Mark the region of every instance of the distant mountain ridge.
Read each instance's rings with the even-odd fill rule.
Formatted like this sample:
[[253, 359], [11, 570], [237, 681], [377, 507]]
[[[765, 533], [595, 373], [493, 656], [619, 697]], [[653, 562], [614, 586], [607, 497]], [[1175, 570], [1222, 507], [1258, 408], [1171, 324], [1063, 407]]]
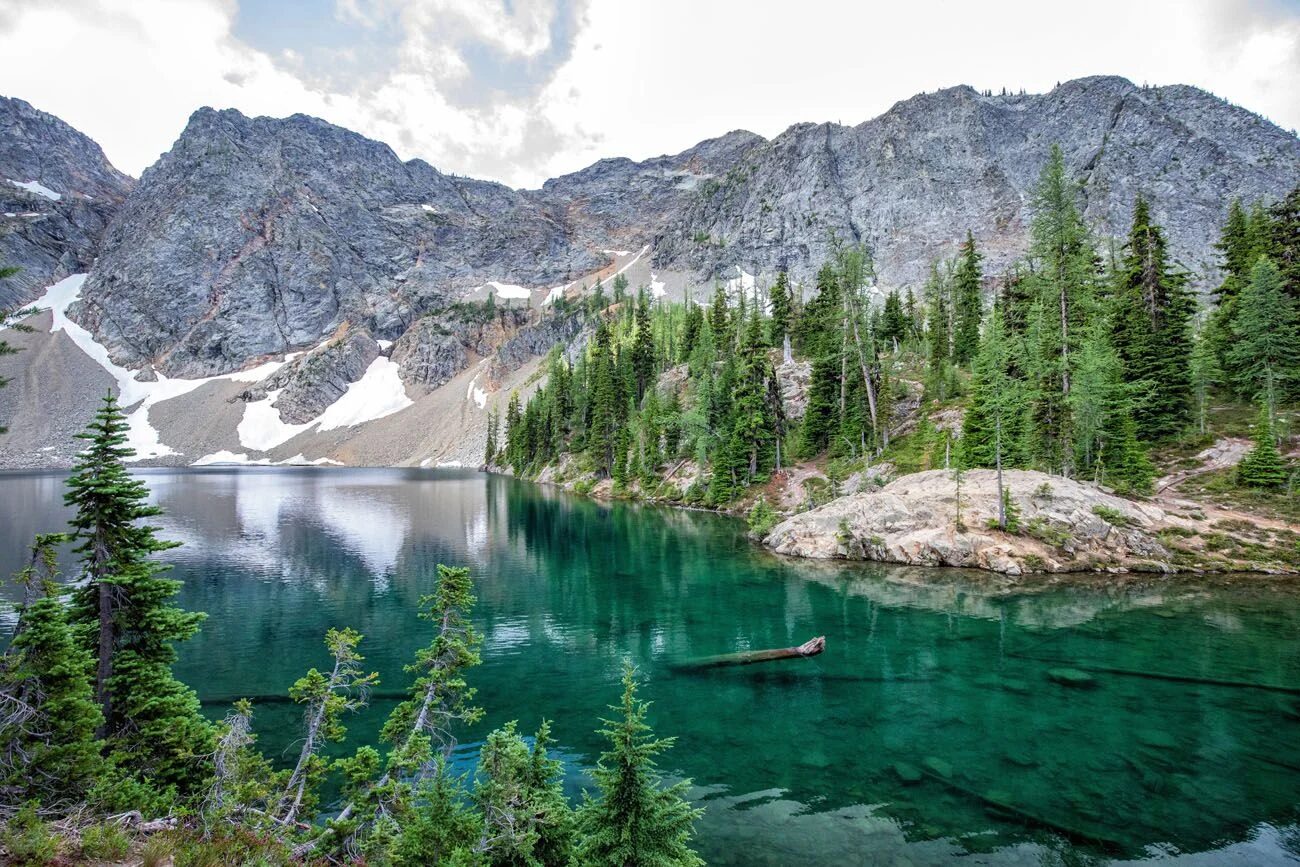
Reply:
[[[9, 105], [0, 138], [0, 169], [50, 178], [108, 203], [92, 213], [112, 218], [101, 238], [92, 224], [65, 245], [59, 265], [40, 265], [33, 273], [57, 276], [98, 256], [73, 314], [119, 362], [176, 376], [222, 374], [288, 351], [311, 348], [346, 324], [364, 329], [378, 340], [396, 340], [424, 316], [443, 316], [473, 288], [493, 281], [539, 289], [562, 286], [609, 263], [612, 249], [648, 249], [654, 268], [690, 274], [701, 281], [786, 269], [806, 281], [838, 239], [871, 246], [882, 286], [919, 286], [935, 257], [950, 254], [969, 228], [981, 244], [993, 275], [1026, 249], [1030, 191], [1051, 144], [1059, 143], [1082, 188], [1087, 217], [1106, 233], [1122, 236], [1135, 195], [1147, 195], [1178, 259], [1207, 285], [1216, 270], [1211, 247], [1231, 198], [1275, 198], [1300, 182], [1300, 140], [1254, 114], [1189, 86], [1141, 88], [1119, 77], [1095, 77], [1064, 83], [1046, 94], [989, 96], [964, 86], [918, 95], [859, 125], [797, 124], [771, 140], [738, 130], [674, 155], [642, 161], [607, 159], [528, 191], [444, 174], [420, 160], [400, 161], [388, 146], [312, 117], [249, 118], [234, 110], [198, 109], [173, 147], [134, 184], [108, 166], [97, 146], [56, 119], [36, 113], [51, 133], [33, 136], [31, 117]], [[56, 242], [27, 233], [0, 238], [0, 251], [24, 266]], [[35, 148], [53, 150], [69, 167], [59, 178], [8, 156]]]

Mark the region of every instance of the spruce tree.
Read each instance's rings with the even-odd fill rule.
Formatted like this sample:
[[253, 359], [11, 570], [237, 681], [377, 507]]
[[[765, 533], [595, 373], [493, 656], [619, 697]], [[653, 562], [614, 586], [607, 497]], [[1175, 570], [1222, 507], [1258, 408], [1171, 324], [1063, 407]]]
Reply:
[[478, 847], [493, 867], [561, 867], [570, 863], [574, 833], [574, 816], [564, 796], [562, 784], [562, 764], [547, 753], [552, 742], [549, 722], [543, 721], [530, 748], [517, 733], [515, 721], [489, 734], [481, 750], [473, 800], [483, 818], [483, 826]]
[[1195, 336], [1189, 363], [1189, 370], [1197, 428], [1199, 434], [1205, 434], [1207, 427], [1207, 414], [1210, 396], [1213, 390], [1224, 382], [1224, 376], [1215, 347], [1208, 333], [1208, 325], [1203, 325]]
[[981, 266], [982, 256], [977, 250], [972, 234], [968, 231], [967, 238], [962, 246], [953, 276], [953, 296], [955, 305], [952, 355], [955, 363], [962, 366], [969, 365], [979, 348], [979, 328], [983, 317], [982, 300], [982, 286], [983, 278]]
[[1275, 414], [1278, 399], [1300, 374], [1300, 318], [1297, 314], [1296, 303], [1284, 292], [1281, 273], [1275, 264], [1267, 257], [1260, 257], [1253, 267], [1250, 280], [1238, 299], [1236, 313], [1232, 323], [1233, 343], [1227, 354], [1240, 392], [1265, 403], [1271, 417]]
[[962, 436], [959, 442], [959, 455], [964, 467], [992, 467], [998, 471], [999, 527], [1006, 529], [1005, 501], [1002, 484], [1002, 469], [1006, 466], [1017, 466], [1020, 462], [1018, 433], [1020, 428], [1021, 388], [1015, 376], [1015, 346], [1008, 338], [1000, 309], [995, 304], [974, 362], [970, 401], [964, 417]]
[[1294, 303], [1300, 304], [1300, 185], [1296, 185], [1289, 194], [1269, 209], [1264, 251], [1276, 263], [1281, 276], [1284, 289]]
[[56, 546], [66, 538], [61, 534], [43, 534], [35, 539], [29, 566], [17, 577], [25, 592], [13, 638], [0, 662], [0, 799], [0, 803], [19, 804], [33, 799], [47, 808], [70, 806], [82, 802], [105, 770], [94, 734], [103, 720], [90, 683], [94, 661], [71, 627], [55, 580]]
[[684, 797], [689, 785], [686, 781], [664, 788], [656, 770], [655, 757], [672, 746], [673, 739], [655, 739], [645, 719], [649, 704], [636, 698], [637, 684], [633, 667], [626, 663], [623, 676], [624, 691], [621, 706], [611, 706], [620, 717], [606, 720], [601, 733], [610, 743], [610, 748], [603, 752], [592, 774], [599, 793], [595, 799], [587, 795], [576, 816], [580, 839], [575, 861], [585, 867], [696, 867], [704, 863], [690, 847], [694, 822], [703, 812], [691, 807]]
[[161, 577], [169, 567], [154, 556], [179, 544], [158, 539], [157, 528], [141, 522], [162, 512], [158, 507], [147, 505], [148, 491], [143, 482], [130, 476], [123, 461], [134, 453], [126, 444], [127, 423], [110, 393], [85, 432], [76, 436], [88, 443], [67, 481], [66, 503], [76, 511], [70, 523], [85, 582], [74, 591], [72, 620], [95, 656], [95, 694], [103, 716], [102, 732], [116, 763], [161, 787], [175, 785], [183, 792], [201, 782], [203, 758], [211, 752], [212, 729], [200, 713], [196, 694], [173, 677], [171, 667], [176, 658], [175, 643], [190, 638], [198, 629], [204, 615], [181, 610], [173, 601], [181, 582]]
[[890, 344], [895, 348], [908, 339], [909, 333], [909, 324], [907, 316], [904, 312], [902, 301], [897, 290], [891, 290], [886, 298], [879, 335], [880, 339]]
[[631, 353], [631, 359], [635, 380], [635, 398], [638, 404], [654, 381], [656, 374], [657, 357], [650, 312], [649, 295], [643, 287], [638, 292], [635, 314], [635, 328]]
[[1195, 305], [1185, 286], [1185, 275], [1172, 269], [1167, 262], [1166, 243], [1161, 228], [1152, 221], [1148, 203], [1141, 196], [1136, 201], [1128, 243], [1116, 277], [1113, 318], [1114, 346], [1123, 364], [1127, 381], [1133, 384], [1135, 396], [1134, 416], [1139, 436], [1150, 441], [1166, 440], [1184, 428], [1189, 417], [1191, 392], [1190, 369], [1191, 340], [1190, 321]]
[[597, 327], [588, 368], [590, 379], [588, 387], [589, 397], [588, 406], [587, 445], [599, 476], [603, 478], [611, 475], [614, 465], [620, 397], [617, 375], [610, 334], [607, 325], [602, 321]]
[[1079, 185], [1069, 177], [1060, 148], [1054, 144], [1033, 194], [1030, 253], [1032, 269], [1026, 277], [1031, 301], [1027, 327], [1028, 365], [1033, 382], [1031, 452], [1042, 469], [1070, 476], [1073, 468], [1073, 433], [1069, 399], [1072, 371], [1071, 354], [1080, 343], [1082, 327], [1095, 303], [1097, 264], [1093, 241], [1078, 208]]
[[1253, 438], [1254, 446], [1246, 455], [1238, 466], [1237, 473], [1238, 483], [1247, 487], [1263, 489], [1279, 489], [1285, 485], [1287, 480], [1287, 470], [1278, 449], [1272, 423], [1272, 415], [1267, 405], [1262, 403]]
[[770, 327], [770, 341], [773, 346], [781, 347], [783, 351], [783, 363], [791, 363], [792, 357], [791, 334], [793, 330], [794, 309], [793, 296], [786, 271], [781, 270], [769, 291], [769, 304], [771, 312]]

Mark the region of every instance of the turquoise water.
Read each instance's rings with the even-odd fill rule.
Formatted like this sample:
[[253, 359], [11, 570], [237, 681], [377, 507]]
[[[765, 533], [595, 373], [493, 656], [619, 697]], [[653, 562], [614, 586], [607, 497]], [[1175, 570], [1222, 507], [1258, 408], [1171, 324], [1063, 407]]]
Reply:
[[[221, 713], [220, 700], [243, 695], [280, 696], [307, 667], [325, 663], [321, 637], [330, 626], [353, 626], [366, 635], [362, 650], [384, 681], [372, 708], [350, 721], [350, 747], [372, 739], [406, 680], [401, 667], [429, 637], [415, 611], [440, 562], [470, 566], [480, 600], [474, 616], [484, 635], [483, 665], [471, 674], [488, 717], [464, 736], [467, 761], [486, 730], [513, 718], [527, 731], [551, 718], [575, 795], [602, 745], [592, 730], [617, 694], [620, 665], [628, 657], [641, 668], [656, 730], [679, 739], [663, 763], [671, 777], [691, 777], [706, 815], [699, 825], [699, 849], [714, 864], [1031, 864], [1174, 858], [1190, 864], [1279, 864], [1300, 861], [1300, 594], [1285, 582], [1116, 580], [1014, 593], [992, 578], [964, 572], [809, 563], [775, 558], [745, 540], [740, 522], [711, 515], [621, 504], [608, 506], [512, 480], [459, 471], [244, 469], [145, 473], [168, 536], [186, 543], [173, 553], [186, 607], [210, 614], [201, 634], [183, 648], [179, 674]], [[33, 531], [56, 529], [64, 518], [57, 474], [0, 474], [0, 570], [13, 572]], [[697, 674], [677, 667], [694, 656], [798, 644], [825, 634], [828, 650], [817, 658]], [[257, 713], [262, 745], [286, 757], [300, 716], [294, 706], [265, 700]], [[1061, 667], [1083, 671], [1088, 679], [1071, 685]]]

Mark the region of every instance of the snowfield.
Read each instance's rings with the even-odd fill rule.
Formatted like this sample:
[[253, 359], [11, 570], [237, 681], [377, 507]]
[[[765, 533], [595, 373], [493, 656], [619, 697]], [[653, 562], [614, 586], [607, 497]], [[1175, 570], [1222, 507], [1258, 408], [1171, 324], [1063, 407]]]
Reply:
[[9, 182], [15, 186], [41, 196], [52, 201], [58, 201], [62, 198], [61, 194], [54, 191], [35, 180], [27, 181], [20, 181], [9, 178]]

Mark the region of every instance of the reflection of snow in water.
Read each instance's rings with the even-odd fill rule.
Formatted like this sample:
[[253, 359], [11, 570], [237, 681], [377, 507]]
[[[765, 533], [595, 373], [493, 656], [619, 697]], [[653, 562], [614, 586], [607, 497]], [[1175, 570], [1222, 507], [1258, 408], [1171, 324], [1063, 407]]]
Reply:
[[484, 638], [484, 650], [501, 650], [527, 645], [530, 641], [530, 633], [525, 621], [517, 620], [493, 626], [486, 634]]
[[345, 549], [359, 557], [371, 573], [377, 589], [386, 589], [391, 572], [395, 568], [411, 528], [410, 518], [406, 511], [375, 498], [359, 494], [357, 488], [331, 485], [319, 487], [315, 508], [326, 529], [342, 543]]
[[486, 508], [480, 508], [475, 511], [465, 524], [465, 535], [467, 552], [477, 559], [485, 558], [489, 537], [489, 532]]

